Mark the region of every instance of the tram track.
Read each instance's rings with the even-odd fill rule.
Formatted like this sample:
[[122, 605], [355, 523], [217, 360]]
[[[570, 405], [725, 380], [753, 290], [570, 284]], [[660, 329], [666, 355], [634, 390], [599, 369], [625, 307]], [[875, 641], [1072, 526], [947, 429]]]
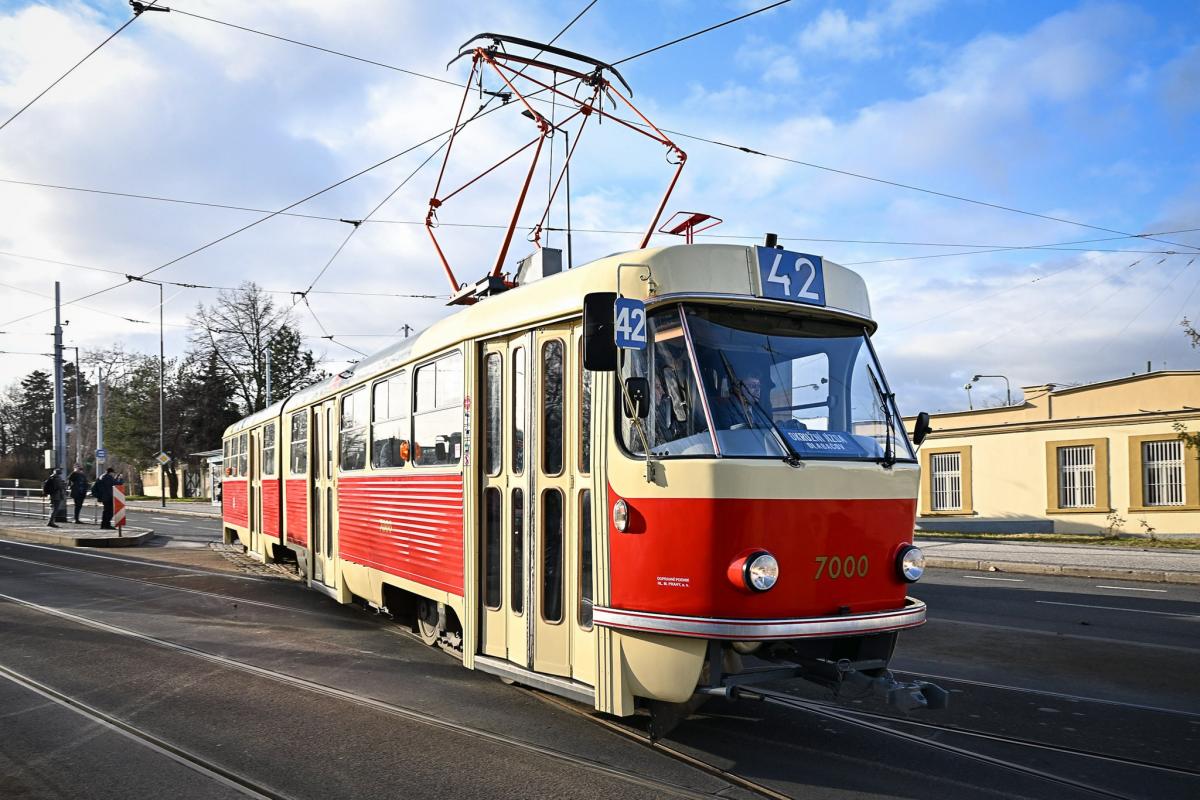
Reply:
[[257, 800], [293, 800], [292, 796], [245, 777], [225, 768], [219, 764], [175, 743], [166, 740], [90, 705], [77, 698], [68, 696], [37, 680], [0, 664], [0, 677], [59, 706], [63, 707], [140, 745], [181, 764], [207, 778]]
[[[629, 770], [594, 761], [560, 750], [496, 732], [450, 721], [418, 710], [394, 704], [375, 698], [262, 667], [137, 631], [10, 595], [0, 592], [0, 600], [79, 625], [154, 645], [175, 652], [316, 694], [350, 703], [443, 731], [536, 755], [659, 793], [666, 796], [705, 800], [719, 795], [696, 790], [674, 783], [644, 776]], [[0, 673], [7, 677], [12, 670], [0, 664]], [[59, 702], [74, 702], [64, 694]], [[263, 797], [284, 797], [267, 793]], [[178, 748], [182, 754], [188, 752], [183, 748]]]

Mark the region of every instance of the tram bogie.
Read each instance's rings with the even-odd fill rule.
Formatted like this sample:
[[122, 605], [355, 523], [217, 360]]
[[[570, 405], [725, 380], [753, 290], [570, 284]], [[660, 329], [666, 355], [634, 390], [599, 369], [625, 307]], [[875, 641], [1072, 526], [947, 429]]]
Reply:
[[[264, 560], [292, 551], [308, 584], [345, 604], [356, 597], [393, 614], [429, 642], [459, 649], [464, 665], [588, 702], [608, 714], [631, 715], [641, 702], [685, 703], [699, 692], [720, 693], [772, 668], [833, 685], [852, 676], [884, 680], [898, 631], [923, 624], [926, 607], [906, 594], [923, 565], [911, 543], [918, 485], [918, 463], [870, 341], [874, 331], [865, 284], [854, 272], [817, 257], [734, 245], [686, 245], [619, 254], [488, 297], [345, 371], [232, 426], [226, 433], [225, 528]], [[643, 303], [646, 347], [616, 350], [613, 340], [613, 296]]]

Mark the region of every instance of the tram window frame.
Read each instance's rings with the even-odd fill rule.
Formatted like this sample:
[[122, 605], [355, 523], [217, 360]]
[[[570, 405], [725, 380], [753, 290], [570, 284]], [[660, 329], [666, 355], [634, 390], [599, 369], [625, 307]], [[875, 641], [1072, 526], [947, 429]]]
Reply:
[[[308, 408], [294, 413], [290, 414], [290, 427], [289, 474], [295, 476], [307, 475], [308, 467]], [[303, 435], [298, 438], [297, 433], [298, 427]]]
[[248, 460], [249, 456], [248, 437], [248, 432], [239, 434], [238, 441], [238, 474], [242, 477], [249, 477]]
[[[557, 487], [550, 487], [541, 492], [541, 535], [539, 539], [539, 555], [542, 579], [539, 588], [539, 613], [543, 622], [552, 625], [562, 625], [565, 619], [564, 608], [565, 594], [564, 590], [566, 530], [567, 526], [566, 513], [566, 501], [562, 490]], [[550, 544], [556, 540], [558, 545], [556, 574], [557, 580], [552, 580], [549, 568]], [[548, 600], [557, 596], [557, 618], [547, 617]], [[557, 497], [558, 509], [556, 517], [551, 515], [546, 509], [551, 496]], [[558, 527], [556, 536], [552, 536], [548, 523], [556, 519]]]
[[[415, 368], [412, 381], [413, 400], [411, 416], [412, 422], [412, 462], [416, 468], [435, 467], [455, 467], [462, 463], [464, 450], [463, 431], [463, 416], [465, 364], [462, 350], [453, 349]], [[431, 440], [429, 447], [419, 441], [427, 432], [419, 429], [431, 425]], [[438, 459], [436, 446], [444, 442], [445, 459]], [[432, 395], [432, 405], [425, 406], [428, 395]], [[429, 381], [422, 387], [423, 376]], [[446, 424], [452, 417], [455, 422]]]
[[225, 439], [223, 443], [223, 459], [222, 463], [226, 477], [232, 477], [233, 473], [233, 465], [231, 457], [231, 449], [232, 439]]
[[514, 475], [524, 475], [528, 449], [527, 422], [529, 397], [528, 386], [528, 349], [523, 345], [513, 348], [511, 360], [512, 396], [511, 404], [513, 425], [511, 470]]
[[276, 473], [275, 464], [277, 437], [276, 422], [270, 422], [263, 427], [262, 438], [262, 457], [261, 472], [264, 477], [274, 477]]
[[592, 501], [590, 489], [583, 489], [578, 494], [577, 508], [578, 512], [579, 547], [579, 563], [577, 608], [576, 621], [581, 630], [590, 631], [594, 626], [594, 603], [595, 599], [594, 570], [594, 533], [592, 523]]
[[[338, 460], [338, 469], [342, 472], [355, 472], [365, 470], [367, 466], [367, 450], [366, 433], [367, 425], [365, 408], [359, 408], [365, 404], [367, 396], [366, 387], [362, 386], [339, 397], [338, 409], [339, 415]], [[352, 456], [357, 456], [357, 460], [351, 460]], [[351, 411], [347, 415], [348, 404]], [[356, 436], [358, 444], [355, 446]]]
[[[407, 466], [411, 460], [403, 455], [411, 446], [411, 425], [409, 372], [405, 370], [374, 382], [371, 387], [371, 417], [369, 443], [370, 449], [370, 463], [372, 469], [398, 469]], [[395, 435], [388, 438], [391, 442], [399, 442], [391, 452], [391, 463], [381, 463], [380, 454], [383, 440], [377, 432], [377, 426], [381, 428], [392, 428]], [[382, 387], [386, 390], [385, 409], [386, 417], [379, 418], [379, 392]]]
[[[542, 444], [540, 456], [543, 476], [556, 477], [562, 475], [566, 467], [565, 449], [566, 441], [566, 421], [565, 417], [566, 403], [566, 360], [567, 350], [561, 338], [550, 338], [543, 341], [540, 349], [541, 429], [540, 440]], [[554, 404], [550, 391], [551, 365], [548, 359], [548, 351], [556, 347], [560, 353], [556, 376], [558, 385], [557, 409], [558, 427], [553, 440], [551, 434], [550, 417], [554, 410]], [[552, 455], [556, 460], [552, 461]]]
[[485, 355], [483, 381], [483, 417], [481, 421], [483, 430], [483, 465], [485, 474], [490, 477], [498, 477], [503, 467], [503, 446], [504, 424], [503, 407], [504, 389], [503, 385], [504, 369], [502, 354], [498, 352], [491, 352]]
[[578, 444], [578, 469], [581, 474], [587, 475], [591, 473], [591, 445], [592, 407], [594, 376], [591, 370], [585, 368], [583, 362], [583, 342], [582, 337], [578, 340], [579, 395]]

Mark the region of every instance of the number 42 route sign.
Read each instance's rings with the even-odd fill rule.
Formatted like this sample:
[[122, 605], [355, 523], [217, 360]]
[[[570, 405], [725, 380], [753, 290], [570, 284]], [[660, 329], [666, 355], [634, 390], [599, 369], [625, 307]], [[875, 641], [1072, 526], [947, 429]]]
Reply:
[[646, 312], [645, 305], [641, 300], [619, 297], [615, 300], [614, 309], [615, 320], [614, 331], [615, 344], [618, 348], [629, 349], [643, 349], [647, 346], [646, 325]]

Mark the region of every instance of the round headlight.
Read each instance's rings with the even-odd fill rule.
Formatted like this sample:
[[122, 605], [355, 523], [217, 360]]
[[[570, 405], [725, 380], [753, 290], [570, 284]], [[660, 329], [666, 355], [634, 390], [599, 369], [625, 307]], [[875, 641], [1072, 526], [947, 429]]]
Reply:
[[904, 580], [911, 583], [920, 580], [925, 570], [925, 558], [923, 552], [917, 547], [910, 545], [901, 550], [897, 558], [897, 569]]
[[628, 524], [628, 507], [626, 503], [623, 499], [618, 499], [614, 505], [612, 514], [613, 516], [613, 523], [617, 530], [621, 532], [626, 531]]
[[747, 587], [754, 591], [767, 591], [776, 584], [779, 574], [779, 566], [775, 557], [769, 553], [761, 552], [747, 559], [745, 563], [744, 578]]

